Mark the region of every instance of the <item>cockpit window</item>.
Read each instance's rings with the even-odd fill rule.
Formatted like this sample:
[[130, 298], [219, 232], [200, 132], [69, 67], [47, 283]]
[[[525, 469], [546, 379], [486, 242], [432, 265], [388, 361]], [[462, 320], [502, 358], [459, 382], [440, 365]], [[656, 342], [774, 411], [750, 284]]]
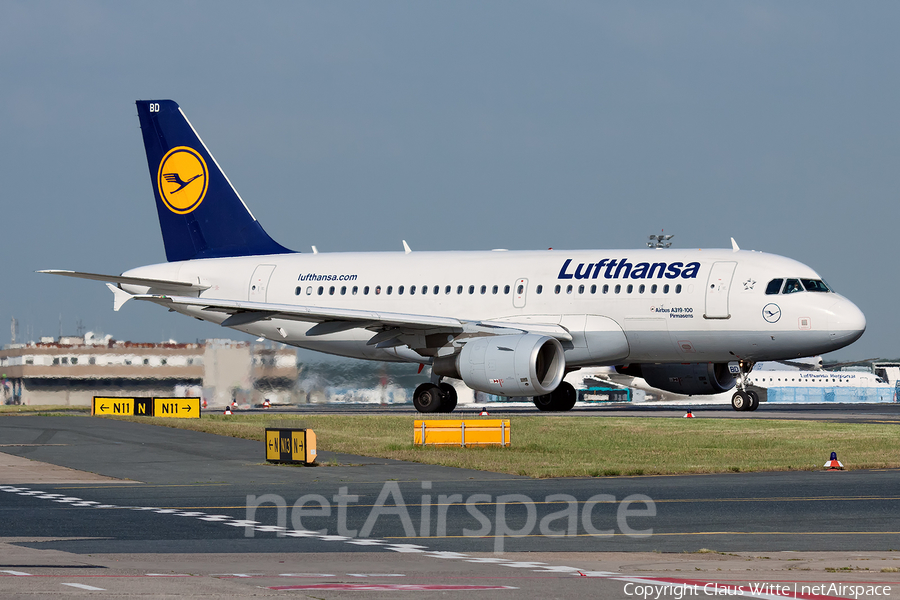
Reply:
[[822, 280], [806, 279], [801, 279], [802, 284], [807, 291], [812, 292], [829, 292], [830, 290], [826, 284]]
[[765, 291], [766, 295], [773, 295], [778, 294], [782, 285], [784, 279], [774, 279], [769, 282]]
[[803, 291], [800, 281], [796, 279], [787, 279], [783, 290], [781, 294], [789, 294]]

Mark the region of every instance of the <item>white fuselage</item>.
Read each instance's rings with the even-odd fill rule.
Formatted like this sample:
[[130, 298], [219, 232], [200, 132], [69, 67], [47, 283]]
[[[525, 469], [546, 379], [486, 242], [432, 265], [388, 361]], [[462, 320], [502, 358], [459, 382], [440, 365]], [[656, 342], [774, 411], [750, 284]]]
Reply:
[[[783, 257], [752, 251], [712, 250], [612, 250], [568, 251], [525, 251], [290, 254], [182, 261], [141, 267], [127, 272], [127, 276], [195, 282], [209, 287], [199, 297], [313, 307], [452, 317], [464, 320], [556, 325], [570, 332], [573, 339], [563, 344], [568, 367], [633, 363], [684, 363], [775, 360], [825, 353], [848, 345], [863, 333], [866, 320], [855, 304], [833, 291], [766, 295], [767, 282], [775, 278], [822, 279], [810, 267]], [[366, 359], [430, 362], [430, 358], [407, 346], [380, 349], [366, 343], [375, 333], [361, 327], [324, 335], [307, 336], [313, 322], [274, 318], [233, 327], [250, 334], [326, 353]], [[229, 314], [180, 305], [179, 312], [218, 324]], [[121, 288], [132, 294], [154, 293], [153, 288], [123, 284]]]

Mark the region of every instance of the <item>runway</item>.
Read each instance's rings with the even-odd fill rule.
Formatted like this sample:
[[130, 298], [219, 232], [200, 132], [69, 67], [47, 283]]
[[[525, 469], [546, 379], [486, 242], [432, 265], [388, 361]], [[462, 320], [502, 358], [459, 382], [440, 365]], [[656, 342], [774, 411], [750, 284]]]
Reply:
[[[532, 597], [583, 595], [583, 590], [605, 597], [624, 597], [621, 565], [647, 564], [646, 556], [657, 557], [647, 575], [665, 573], [672, 563], [686, 560], [753, 563], [753, 569], [773, 576], [791, 567], [788, 552], [800, 552], [799, 560], [810, 561], [817, 555], [840, 570], [848, 560], [866, 559], [900, 567], [900, 557], [890, 551], [900, 548], [900, 471], [793, 472], [653, 477], [568, 478], [545, 480], [321, 452], [319, 467], [274, 466], [264, 463], [262, 443], [149, 425], [86, 417], [17, 416], [0, 419], [0, 453], [38, 461], [31, 470], [0, 471], [0, 511], [3, 542], [10, 544], [0, 569], [0, 592], [26, 593], [43, 568], [53, 570], [47, 561], [68, 565], [65, 576], [79, 565], [133, 565], [121, 572], [138, 572], [205, 573], [204, 582], [189, 580], [199, 590], [216, 589], [221, 583], [247, 579], [234, 574], [259, 573], [254, 589], [295, 585], [285, 573], [307, 580], [397, 584], [398, 574], [420, 585], [487, 582], [479, 594], [506, 595], [510, 585]], [[842, 576], [863, 574], [877, 581], [899, 578], [879, 570], [834, 572]], [[578, 588], [579, 572], [618, 573], [593, 577], [595, 588]], [[146, 583], [148, 593], [163, 593], [179, 583]], [[779, 554], [784, 569], [775, 569], [761, 555]], [[724, 554], [692, 554], [704, 548]], [[353, 587], [328, 593], [352, 594]], [[46, 464], [60, 469], [49, 477]], [[831, 576], [824, 566], [816, 577]]]
[[[539, 410], [530, 402], [505, 402], [480, 405], [460, 405], [452, 414], [454, 418], [462, 418], [479, 413], [484, 407], [492, 416], [547, 415], [570, 417], [599, 417], [612, 416], [635, 417], [659, 417], [663, 418], [682, 417], [689, 408], [696, 416], [707, 416], [717, 418], [757, 419], [822, 420], [845, 422], [879, 422], [900, 423], [900, 403], [810, 404], [761, 403], [759, 409], [753, 412], [735, 411], [730, 404], [705, 404], [669, 402], [663, 403], [609, 403], [579, 402], [571, 411], [548, 413]], [[275, 406], [269, 409], [259, 407], [247, 408], [236, 412], [253, 414], [272, 413], [297, 414], [399, 414], [420, 415], [412, 405], [337, 404], [311, 405], [284, 407]]]

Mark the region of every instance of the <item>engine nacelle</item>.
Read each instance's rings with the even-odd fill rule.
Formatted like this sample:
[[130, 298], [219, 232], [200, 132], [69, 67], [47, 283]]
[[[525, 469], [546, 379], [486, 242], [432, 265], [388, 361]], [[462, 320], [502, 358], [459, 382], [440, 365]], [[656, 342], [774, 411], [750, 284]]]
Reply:
[[434, 374], [460, 379], [470, 388], [492, 394], [507, 396], [536, 396], [548, 394], [558, 387], [565, 374], [565, 358], [563, 349], [559, 341], [551, 337], [534, 334], [475, 337], [469, 340], [456, 355], [435, 358], [433, 365]]
[[[686, 395], [710, 395], [724, 392], [733, 388], [736, 383], [727, 363], [692, 363], [690, 364], [653, 364], [631, 365], [640, 367], [640, 374], [650, 386], [666, 391]], [[631, 369], [625, 369], [630, 374]]]

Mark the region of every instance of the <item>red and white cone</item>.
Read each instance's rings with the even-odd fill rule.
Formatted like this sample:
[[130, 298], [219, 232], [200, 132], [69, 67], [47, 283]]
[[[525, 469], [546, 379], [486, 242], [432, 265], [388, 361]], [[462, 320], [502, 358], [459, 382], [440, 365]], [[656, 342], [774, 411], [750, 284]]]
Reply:
[[486, 408], [487, 407], [482, 407], [482, 409], [480, 413], [479, 412], [479, 416], [489, 416], [489, 414]]
[[207, 400], [204, 398], [202, 402], [202, 408], [206, 409], [207, 407]]
[[231, 415], [233, 414], [230, 406], [226, 406], [225, 410], [224, 411], [224, 415]]
[[270, 403], [269, 399], [265, 399], [263, 405], [263, 407], [267, 409], [270, 408]]
[[832, 452], [829, 460], [825, 463], [824, 467], [828, 470], [843, 470], [844, 468], [843, 464], [837, 459], [836, 452]]
[[684, 418], [694, 418], [694, 415], [693, 415], [691, 410], [689, 408], [686, 413], [683, 417]]

